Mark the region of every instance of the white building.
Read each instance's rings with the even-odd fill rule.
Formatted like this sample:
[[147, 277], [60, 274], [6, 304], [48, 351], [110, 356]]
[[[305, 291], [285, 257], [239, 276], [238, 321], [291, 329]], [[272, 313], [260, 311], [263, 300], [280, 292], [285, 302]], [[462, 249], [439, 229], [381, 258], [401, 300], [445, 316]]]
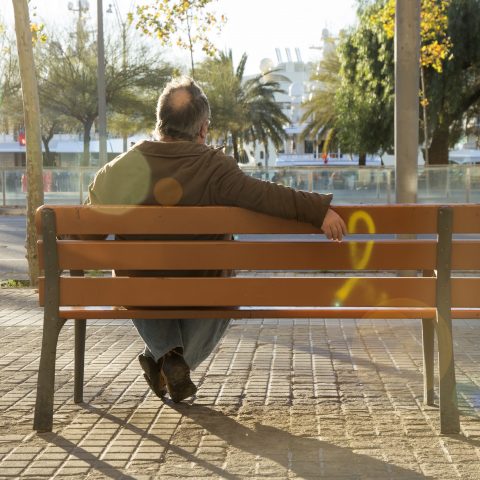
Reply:
[[[301, 139], [301, 133], [305, 127], [305, 123], [300, 122], [303, 113], [302, 102], [306, 101], [316, 87], [321, 89], [321, 85], [316, 84], [310, 80], [314, 68], [318, 68], [318, 63], [304, 62], [299, 49], [295, 48], [293, 52], [290, 48], [281, 49], [276, 47], [276, 62], [270, 58], [266, 58], [261, 61], [260, 70], [263, 74], [274, 70], [276, 75], [281, 75], [288, 80], [279, 82], [281, 87], [286, 93], [282, 94], [276, 94], [276, 100], [281, 106], [283, 112], [291, 121], [285, 128], [286, 137], [283, 147], [278, 152], [271, 142], [268, 147], [269, 155], [262, 144], [247, 146], [247, 152], [251, 164], [261, 164], [265, 166], [305, 164], [317, 165], [323, 162], [317, 139], [309, 138]], [[322, 47], [316, 47], [321, 50], [323, 55], [329, 49], [334, 48], [329, 31], [325, 28], [322, 32]]]

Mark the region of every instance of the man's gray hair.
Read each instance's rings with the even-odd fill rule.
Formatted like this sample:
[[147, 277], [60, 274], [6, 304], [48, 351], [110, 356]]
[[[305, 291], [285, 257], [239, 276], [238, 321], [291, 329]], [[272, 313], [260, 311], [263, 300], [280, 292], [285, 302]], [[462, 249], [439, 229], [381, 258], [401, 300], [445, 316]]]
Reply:
[[[166, 86], [160, 96], [158, 101], [156, 113], [157, 119], [154, 135], [159, 138], [166, 136], [177, 139], [192, 141], [196, 139], [200, 131], [202, 124], [210, 118], [210, 108], [208, 100], [205, 94], [199, 85], [192, 79], [188, 77], [179, 77], [171, 80]], [[183, 100], [178, 101], [179, 95], [183, 91]]]

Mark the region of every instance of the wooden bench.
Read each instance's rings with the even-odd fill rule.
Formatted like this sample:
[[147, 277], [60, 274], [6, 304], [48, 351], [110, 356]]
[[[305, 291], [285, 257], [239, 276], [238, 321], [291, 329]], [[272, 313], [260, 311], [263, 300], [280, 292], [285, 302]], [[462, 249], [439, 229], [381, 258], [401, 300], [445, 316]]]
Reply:
[[[45, 273], [39, 284], [40, 303], [44, 306], [44, 325], [34, 422], [35, 431], [48, 431], [52, 429], [56, 349], [59, 332], [67, 319], [75, 319], [75, 363], [74, 402], [83, 402], [85, 332], [87, 319], [167, 318], [348, 318], [421, 319], [424, 362], [424, 401], [431, 406], [434, 401], [434, 335], [436, 331], [439, 354], [439, 398], [441, 433], [459, 432], [451, 318], [480, 318], [480, 241], [452, 239], [452, 234], [480, 233], [480, 205], [436, 206], [432, 205], [343, 206], [336, 208], [348, 224], [350, 235], [343, 243], [325, 241], [324, 236], [312, 235], [302, 242], [292, 241], [299, 234], [320, 234], [319, 230], [310, 225], [276, 218], [233, 207], [82, 206], [42, 206], [37, 213], [40, 261]], [[84, 270], [137, 269], [193, 270], [228, 269], [266, 272], [262, 276], [227, 278], [148, 278], [81, 276]], [[115, 234], [255, 234], [254, 241], [150, 241], [58, 240], [66, 235]], [[470, 270], [471, 276], [451, 277], [451, 270]], [[256, 235], [290, 234], [275, 240]], [[278, 276], [278, 271], [289, 272], [294, 275]], [[410, 234], [423, 235], [423, 238], [406, 238]], [[396, 275], [398, 269], [411, 276]], [[141, 307], [158, 307], [146, 310]]]

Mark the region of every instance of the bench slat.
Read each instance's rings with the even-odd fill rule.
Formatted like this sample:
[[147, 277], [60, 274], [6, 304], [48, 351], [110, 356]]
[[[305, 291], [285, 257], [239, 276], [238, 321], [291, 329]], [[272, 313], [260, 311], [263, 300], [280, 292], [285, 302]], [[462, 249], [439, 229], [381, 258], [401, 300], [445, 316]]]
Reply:
[[480, 291], [480, 277], [455, 277], [451, 279], [451, 304], [452, 308], [473, 308], [480, 309], [479, 293]]
[[[233, 318], [237, 319], [260, 318], [350, 318], [358, 319], [367, 318], [395, 319], [418, 318], [435, 318], [436, 308], [337, 308], [290, 308], [286, 307], [264, 308], [241, 307], [237, 308], [228, 308], [164, 309], [131, 309], [107, 307], [62, 307], [60, 311], [60, 317], [67, 319], [129, 319], [133, 318], [156, 319], [181, 318]], [[480, 312], [476, 313], [480, 316]]]
[[[308, 224], [273, 217], [235, 207], [190, 207], [112, 206], [96, 206], [87, 207], [71, 206], [55, 206], [58, 234], [137, 234], [141, 232], [148, 234], [168, 234], [257, 233], [261, 234], [280, 233], [319, 233], [318, 229]], [[437, 205], [413, 205], [366, 205], [359, 210], [359, 206], [340, 206], [334, 207], [351, 226], [351, 233], [398, 233], [414, 233], [418, 234], [437, 233]], [[453, 233], [480, 233], [480, 209], [475, 205], [457, 204], [452, 206], [454, 213]], [[37, 231], [41, 234], [41, 207], [37, 212], [36, 219]], [[211, 215], [211, 209], [215, 209], [215, 215]]]
[[452, 242], [451, 265], [451, 270], [480, 270], [480, 241], [466, 240], [455, 240]]
[[[320, 231], [311, 225], [269, 216], [235, 207], [163, 207], [159, 208], [131, 206], [97, 206], [87, 207], [67, 206], [55, 207], [58, 234], [65, 234], [137, 234], [141, 232], [148, 234], [213, 234], [232, 233], [247, 234], [296, 233], [300, 234], [311, 233], [320, 233]], [[358, 233], [369, 233], [372, 229], [368, 227], [365, 218], [370, 218], [376, 233], [436, 233], [436, 207], [428, 205], [414, 205], [411, 210], [403, 208], [393, 211], [385, 206], [366, 206], [364, 212], [355, 222], [353, 230]], [[353, 214], [358, 216], [356, 207], [337, 207], [347, 220]], [[37, 228], [40, 228], [41, 220], [37, 214]], [[417, 209], [421, 209], [421, 215], [413, 215]], [[213, 209], [216, 215], [211, 215]], [[118, 222], [119, 217], [122, 221]]]
[[456, 204], [451, 206], [453, 210], [453, 233], [476, 234], [480, 233], [480, 209], [478, 204]]
[[[342, 318], [361, 319], [365, 318], [380, 319], [404, 319], [435, 318], [436, 308], [404, 308], [400, 307], [390, 308], [300, 308], [286, 308], [276, 307], [272, 309], [244, 307], [233, 309], [213, 309], [209, 308], [199, 309], [129, 309], [109, 307], [61, 307], [59, 317], [66, 319], [126, 319], [137, 318], [152, 319], [175, 318], [232, 318], [237, 319], [260, 318]], [[480, 309], [468, 309], [454, 308], [452, 312], [452, 318], [459, 319], [480, 319]]]
[[[69, 269], [170, 270], [216, 270], [220, 269], [251, 270], [389, 270], [435, 269], [436, 241], [411, 241], [398, 241], [352, 241], [340, 243], [328, 242], [241, 242], [147, 242], [131, 241], [127, 242], [113, 241], [58, 241], [59, 269]], [[454, 257], [456, 261], [466, 265], [473, 257], [472, 248], [464, 251], [459, 249]], [[43, 243], [39, 242], [40, 267], [43, 268]], [[477, 246], [478, 262], [480, 266], [480, 242]]]
[[[62, 241], [58, 241], [59, 265], [60, 269], [124, 269], [193, 270], [197, 269], [274, 270], [426, 270], [435, 268], [436, 254], [436, 242], [429, 240], [375, 241], [362, 240], [339, 243], [325, 242], [284, 242], [174, 242]], [[452, 270], [480, 270], [480, 241], [454, 241], [452, 247]], [[40, 268], [44, 268], [43, 255], [43, 241], [38, 241]]]
[[[103, 305], [120, 306], [211, 306], [296, 306], [393, 307], [433, 307], [435, 303], [435, 279], [426, 277], [324, 277], [264, 278], [132, 278], [125, 277], [98, 278], [69, 277], [60, 279], [60, 306], [99, 306]], [[43, 278], [38, 286], [42, 305], [44, 294]]]

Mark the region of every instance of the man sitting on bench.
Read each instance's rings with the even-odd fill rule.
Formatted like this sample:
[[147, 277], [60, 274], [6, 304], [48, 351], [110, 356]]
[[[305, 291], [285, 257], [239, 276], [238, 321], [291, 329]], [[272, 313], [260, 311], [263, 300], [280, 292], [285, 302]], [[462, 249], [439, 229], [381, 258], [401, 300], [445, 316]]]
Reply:
[[[254, 178], [242, 172], [233, 157], [225, 155], [221, 149], [206, 145], [210, 114], [209, 103], [202, 89], [190, 78], [184, 77], [169, 82], [159, 97], [154, 141], [145, 140], [138, 143], [99, 170], [89, 188], [88, 204], [108, 204], [210, 206], [216, 205], [241, 207], [266, 214], [310, 223], [320, 228], [329, 239], [341, 241], [346, 232], [345, 222], [329, 207], [333, 195], [304, 192]], [[190, 378], [190, 370], [195, 368], [211, 353], [226, 330], [229, 319], [157, 319], [135, 319], [134, 324], [145, 343], [145, 352], [138, 357], [146, 380], [156, 395], [162, 398], [167, 392], [175, 403], [194, 395], [197, 389]], [[187, 272], [191, 276], [226, 276], [228, 272], [216, 271]], [[150, 271], [151, 276], [183, 276], [185, 272]], [[151, 240], [175, 240], [171, 236], [150, 236]], [[194, 240], [206, 239], [204, 235], [187, 237]], [[137, 272], [117, 272], [117, 274], [134, 276]], [[226, 239], [219, 235], [218, 240]]]

